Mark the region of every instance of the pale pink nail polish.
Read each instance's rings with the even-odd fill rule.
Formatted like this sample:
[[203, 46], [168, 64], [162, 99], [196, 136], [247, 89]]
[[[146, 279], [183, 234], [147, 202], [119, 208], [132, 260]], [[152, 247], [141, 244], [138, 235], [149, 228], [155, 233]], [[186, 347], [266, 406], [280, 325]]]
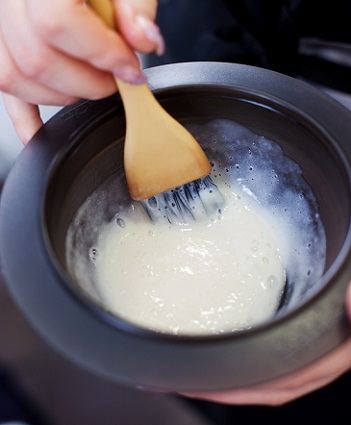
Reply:
[[138, 15], [136, 18], [136, 23], [143, 32], [146, 38], [154, 43], [155, 43], [156, 47], [155, 51], [157, 55], [161, 56], [165, 50], [165, 43], [160, 31], [159, 27], [152, 21], [148, 18], [142, 15]]
[[123, 81], [131, 84], [138, 85], [145, 83], [147, 80], [146, 76], [140, 70], [128, 65], [124, 65], [114, 71], [114, 76]]

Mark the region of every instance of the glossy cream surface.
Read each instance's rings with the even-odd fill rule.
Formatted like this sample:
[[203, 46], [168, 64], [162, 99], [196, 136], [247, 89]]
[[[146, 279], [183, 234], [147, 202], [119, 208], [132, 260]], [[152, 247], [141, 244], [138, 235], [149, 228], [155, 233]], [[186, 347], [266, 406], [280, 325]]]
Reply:
[[106, 227], [100, 235], [95, 262], [98, 286], [104, 304], [109, 310], [134, 323], [151, 329], [179, 334], [219, 333], [249, 327], [270, 317], [276, 309], [285, 283], [285, 275], [277, 244], [264, 221], [260, 217], [259, 205], [245, 203], [243, 197], [227, 192], [225, 209], [215, 218], [184, 225], [155, 224], [138, 211], [134, 211], [133, 216], [121, 217]]

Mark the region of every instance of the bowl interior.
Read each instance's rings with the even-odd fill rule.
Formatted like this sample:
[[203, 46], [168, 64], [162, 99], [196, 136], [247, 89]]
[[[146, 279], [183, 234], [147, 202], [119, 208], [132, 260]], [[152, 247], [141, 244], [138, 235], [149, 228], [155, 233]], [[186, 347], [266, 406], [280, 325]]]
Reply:
[[[158, 94], [158, 98], [168, 112], [184, 124], [216, 119], [230, 119], [278, 143], [285, 154], [299, 164], [304, 178], [311, 187], [317, 200], [320, 215], [325, 229], [327, 244], [325, 272], [332, 266], [342, 246], [348, 231], [350, 212], [350, 197], [348, 179], [343, 158], [335, 142], [322, 126], [292, 106], [267, 95], [234, 88], [208, 87], [204, 86], [161, 90]], [[64, 153], [55, 163], [47, 190], [45, 208], [45, 222], [48, 238], [61, 268], [65, 271], [70, 288], [80, 293], [83, 285], [83, 291], [94, 303], [99, 301], [94, 295], [94, 281], [83, 284], [68, 270], [66, 259], [66, 236], [70, 225], [78, 209], [91, 193], [108, 180], [113, 181], [109, 189], [101, 194], [100, 205], [105, 222], [112, 219], [121, 206], [132, 202], [129, 196], [123, 169], [123, 149], [125, 126], [123, 111], [117, 112], [113, 107], [94, 122], [88, 123], [84, 130], [78, 132], [75, 139]], [[93, 215], [91, 221], [82, 226], [76, 238], [76, 244], [85, 244], [88, 251], [94, 246], [98, 232], [98, 226]], [[302, 292], [298, 302], [290, 307], [295, 308], [305, 300]], [[317, 291], [320, 286], [318, 281], [312, 283]], [[284, 302], [290, 308], [288, 298]]]

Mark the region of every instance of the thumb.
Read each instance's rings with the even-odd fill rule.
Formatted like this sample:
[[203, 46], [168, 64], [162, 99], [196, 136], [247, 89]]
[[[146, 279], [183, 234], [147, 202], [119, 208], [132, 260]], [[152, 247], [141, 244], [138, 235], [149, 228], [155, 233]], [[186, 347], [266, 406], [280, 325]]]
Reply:
[[116, 13], [117, 25], [122, 36], [130, 45], [133, 49], [142, 53], [149, 53], [154, 51], [159, 55], [163, 54], [166, 47], [158, 26], [154, 22], [157, 10], [157, 0], [113, 0], [114, 6]]

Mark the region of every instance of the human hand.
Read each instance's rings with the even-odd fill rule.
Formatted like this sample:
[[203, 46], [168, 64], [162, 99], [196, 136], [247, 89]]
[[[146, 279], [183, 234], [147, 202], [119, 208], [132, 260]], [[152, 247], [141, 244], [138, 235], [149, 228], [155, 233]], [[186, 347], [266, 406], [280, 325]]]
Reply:
[[[332, 382], [351, 368], [351, 338], [349, 340], [332, 352], [313, 364], [297, 372], [265, 384], [259, 385], [246, 389], [241, 389], [225, 392], [194, 394], [187, 394], [193, 398], [197, 398], [214, 402], [235, 405], [266, 405], [275, 406], [282, 405], [308, 394], [325, 386]], [[346, 304], [349, 317], [351, 321], [351, 283], [348, 290]]]
[[38, 108], [38, 104], [62, 106], [73, 103], [81, 98], [95, 100], [112, 94], [117, 90], [112, 74], [124, 81], [136, 84], [145, 83], [145, 78], [140, 70], [139, 61], [135, 51], [146, 53], [153, 51], [162, 55], [165, 46], [162, 37], [154, 22], [157, 6], [157, 0], [113, 0], [116, 12], [116, 20], [119, 30], [118, 34], [106, 26], [102, 21], [87, 5], [85, 0], [0, 0], [0, 89], [3, 93], [5, 106], [19, 136], [23, 143], [27, 142], [42, 125]]

